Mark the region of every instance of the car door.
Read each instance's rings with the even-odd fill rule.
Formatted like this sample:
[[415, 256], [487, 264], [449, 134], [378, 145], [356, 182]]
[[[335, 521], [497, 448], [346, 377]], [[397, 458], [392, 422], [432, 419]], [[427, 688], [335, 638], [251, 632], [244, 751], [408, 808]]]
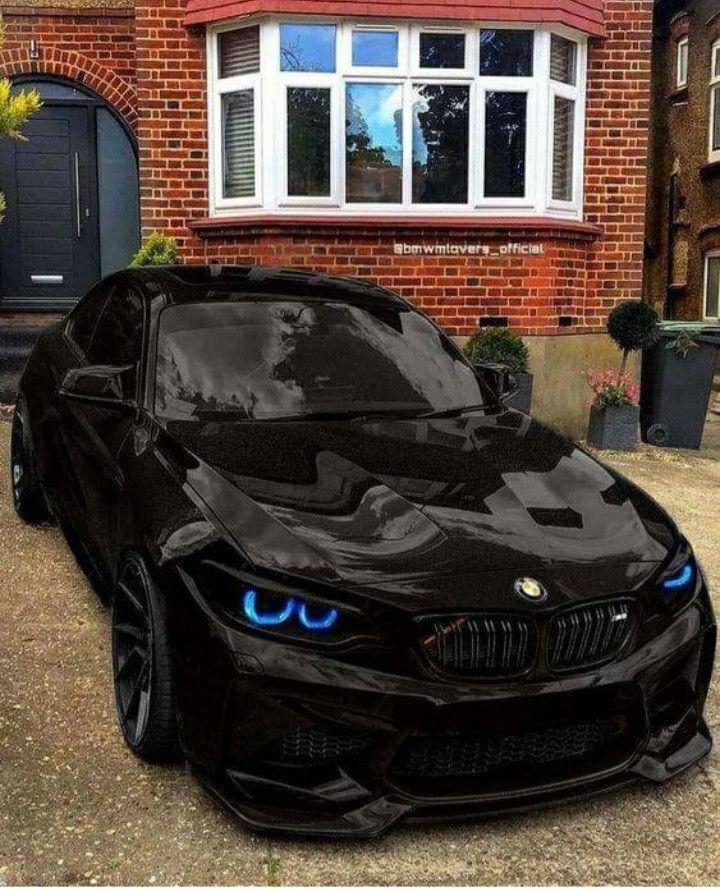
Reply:
[[[75, 529], [91, 556], [101, 569], [108, 568], [112, 518], [123, 493], [125, 482], [124, 475], [118, 459], [123, 445], [134, 426], [136, 413], [114, 407], [88, 403], [61, 397], [64, 436], [70, 440], [66, 449], [66, 485], [71, 486]], [[145, 318], [144, 300], [140, 292], [121, 278], [111, 288], [93, 331], [83, 365], [132, 366], [136, 369], [136, 392], [140, 385], [139, 374], [143, 345]]]

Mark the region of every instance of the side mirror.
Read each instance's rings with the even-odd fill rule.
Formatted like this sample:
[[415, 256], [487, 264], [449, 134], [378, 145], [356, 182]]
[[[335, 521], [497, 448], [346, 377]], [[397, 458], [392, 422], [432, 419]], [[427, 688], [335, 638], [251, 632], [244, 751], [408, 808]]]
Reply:
[[516, 376], [507, 366], [497, 363], [478, 363], [474, 367], [476, 373], [481, 380], [490, 388], [501, 402], [512, 396], [518, 391], [518, 384]]
[[68, 399], [110, 408], [131, 409], [135, 407], [135, 389], [136, 371], [135, 366], [89, 366], [71, 370], [67, 373], [59, 392], [61, 396]]

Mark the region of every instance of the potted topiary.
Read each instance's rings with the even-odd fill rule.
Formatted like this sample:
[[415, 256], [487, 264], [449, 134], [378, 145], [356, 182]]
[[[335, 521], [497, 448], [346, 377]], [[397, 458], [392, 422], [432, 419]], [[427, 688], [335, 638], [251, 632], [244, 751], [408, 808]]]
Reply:
[[505, 400], [509, 406], [529, 415], [531, 405], [533, 376], [528, 370], [529, 357], [528, 350], [521, 338], [513, 334], [506, 328], [482, 328], [472, 336], [464, 348], [465, 355], [473, 366], [479, 366], [487, 363], [504, 365], [512, 372], [517, 381], [517, 391]]
[[623, 352], [618, 373], [610, 369], [602, 373], [587, 371], [587, 380], [595, 395], [591, 407], [588, 432], [588, 443], [598, 448], [630, 451], [636, 449], [640, 410], [637, 402], [638, 390], [625, 373], [630, 352], [639, 351], [651, 346], [657, 340], [658, 316], [654, 309], [643, 301], [626, 301], [615, 307], [610, 314], [607, 325], [608, 334]]

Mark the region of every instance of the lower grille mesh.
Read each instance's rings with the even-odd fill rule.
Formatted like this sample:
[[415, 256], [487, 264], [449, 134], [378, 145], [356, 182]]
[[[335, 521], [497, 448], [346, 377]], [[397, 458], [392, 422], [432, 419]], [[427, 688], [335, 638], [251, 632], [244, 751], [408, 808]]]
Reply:
[[581, 722], [557, 722], [523, 733], [416, 737], [406, 741], [397, 756], [392, 771], [400, 775], [420, 777], [442, 777], [485, 776], [500, 772], [504, 769], [547, 764], [565, 761], [588, 754], [611, 740], [616, 733], [616, 726], [608, 717], [597, 717]]
[[369, 745], [370, 741], [368, 737], [310, 726], [305, 727], [297, 726], [283, 737], [274, 748], [273, 755], [284, 763], [310, 766], [335, 762], [345, 757], [363, 752]]
[[513, 616], [470, 615], [469, 616], [429, 619], [423, 623], [420, 641], [422, 649], [433, 664], [443, 672], [458, 675], [472, 675], [490, 677], [516, 674], [527, 670], [533, 661], [536, 643], [534, 625], [524, 619]]
[[549, 629], [548, 654], [550, 668], [557, 670], [572, 670], [603, 661], [617, 654], [624, 645], [630, 632], [632, 623], [632, 604], [628, 601], [614, 601], [574, 609], [563, 613], [553, 619]]

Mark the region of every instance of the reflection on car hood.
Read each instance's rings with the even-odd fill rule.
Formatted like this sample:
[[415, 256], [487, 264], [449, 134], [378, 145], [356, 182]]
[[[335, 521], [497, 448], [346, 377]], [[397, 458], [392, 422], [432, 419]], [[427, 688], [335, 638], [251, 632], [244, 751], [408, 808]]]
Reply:
[[444, 419], [379, 419], [345, 422], [167, 423], [166, 432], [191, 460], [183, 463], [188, 483], [256, 565], [324, 581], [363, 586], [451, 573], [460, 578], [477, 577], [478, 572], [542, 573], [542, 568], [581, 573], [587, 579], [599, 564], [619, 571], [618, 587], [636, 582], [666, 557], [678, 534], [670, 520], [653, 500], [560, 435], [516, 412], [480, 412]]

